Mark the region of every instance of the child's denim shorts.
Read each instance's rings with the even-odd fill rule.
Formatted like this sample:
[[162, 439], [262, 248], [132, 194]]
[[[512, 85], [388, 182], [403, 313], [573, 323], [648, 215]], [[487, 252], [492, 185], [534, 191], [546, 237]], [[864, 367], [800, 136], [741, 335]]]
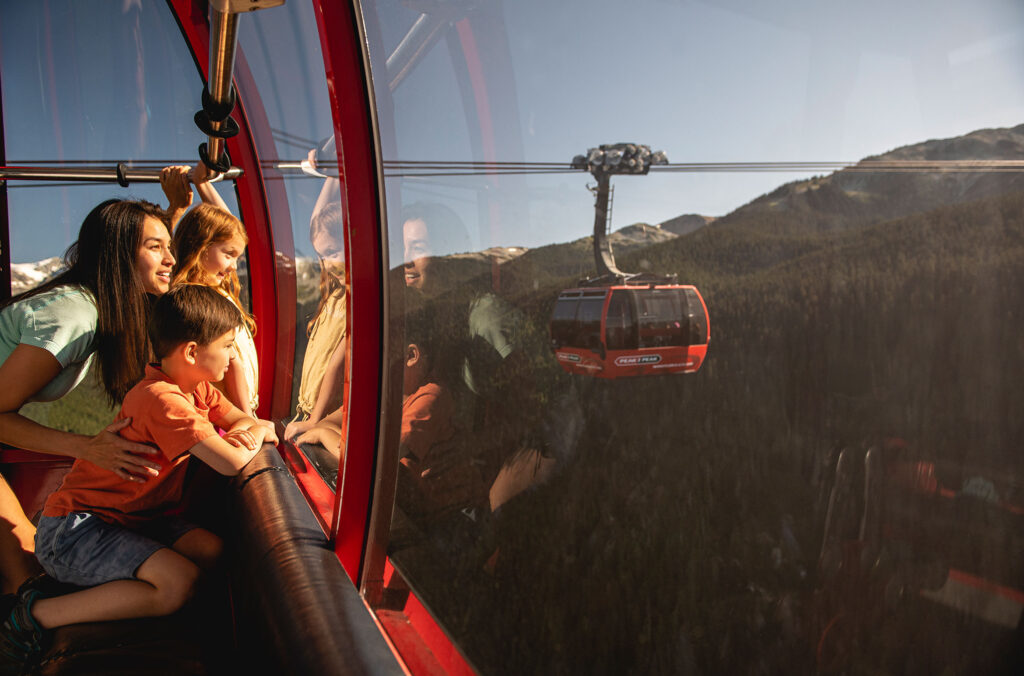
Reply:
[[62, 517], [40, 517], [35, 539], [36, 556], [47, 573], [59, 581], [84, 586], [93, 586], [118, 579], [133, 579], [139, 567], [154, 553], [162, 547], [171, 545], [196, 526], [176, 517], [168, 516], [155, 519], [138, 530], [131, 530], [119, 525], [111, 524], [89, 512], [74, 512]]

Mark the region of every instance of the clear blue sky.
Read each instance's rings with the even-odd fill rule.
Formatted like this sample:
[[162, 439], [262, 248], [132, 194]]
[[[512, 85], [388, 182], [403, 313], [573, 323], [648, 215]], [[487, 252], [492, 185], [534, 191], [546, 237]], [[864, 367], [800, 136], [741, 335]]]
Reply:
[[[498, 159], [568, 162], [573, 156], [601, 143], [635, 141], [665, 150], [672, 162], [855, 160], [911, 143], [1024, 122], [1024, 2], [1017, 0], [773, 0], [629, 0], [505, 0], [502, 12], [514, 68], [493, 104], [513, 103], [520, 123], [496, 132], [522, 140], [522, 156]], [[192, 158], [201, 139], [191, 120], [200, 96], [194, 66], [163, 3], [50, 1], [51, 23], [75, 28], [57, 36], [48, 53], [36, 22], [20, 23], [31, 6], [14, 0], [0, 0], [0, 21], [8, 160]], [[474, 246], [513, 245], [533, 246], [576, 239], [591, 232], [593, 213], [587, 174], [526, 178], [521, 217], [501, 228], [488, 228], [480, 197], [489, 188], [482, 178], [402, 183], [400, 200], [440, 199], [455, 207], [474, 233]], [[388, 159], [475, 160], [465, 132], [466, 118], [446, 45], [442, 40], [394, 95], [396, 141]], [[722, 214], [800, 175], [766, 174], [667, 174], [615, 179], [614, 225], [656, 223], [684, 213]], [[84, 212], [76, 197], [39, 200], [40, 190], [11, 190], [12, 218], [75, 231]], [[316, 100], [270, 101], [274, 117], [308, 118], [300, 135], [317, 140], [331, 133], [320, 93]], [[417, 14], [396, 0], [378, 5], [385, 51], [393, 47]], [[52, 237], [30, 227], [13, 235], [16, 260], [35, 260], [52, 249]], [[146, 37], [140, 42], [97, 9], [137, 21]], [[283, 63], [310, 61], [307, 53], [297, 58], [276, 36], [273, 57]], [[120, 191], [112, 187], [74, 191], [92, 202]], [[93, 59], [113, 64], [98, 77], [81, 64]], [[55, 140], [48, 131], [54, 118], [64, 116], [65, 136]], [[303, 1], [290, 0], [289, 12], [311, 17]], [[37, 103], [11, 94], [26, 88], [41, 95]], [[146, 70], [145, 92], [138, 93], [137, 64]], [[298, 159], [301, 149], [282, 146], [282, 158]], [[132, 192], [155, 199], [151, 187]], [[56, 87], [49, 90], [51, 68], [57, 74]], [[269, 9], [259, 20], [274, 22]], [[140, 132], [119, 135], [121, 126]], [[299, 225], [309, 215], [292, 214]]]
[[[671, 162], [766, 161], [852, 161], [922, 140], [960, 135], [979, 128], [1017, 125], [1024, 122], [1024, 2], [1013, 0], [920, 0], [844, 2], [821, 0], [691, 2], [682, 0], [586, 1], [520, 0], [503, 5], [513, 59], [526, 161], [565, 161], [600, 143], [632, 141], [665, 150]], [[656, 223], [687, 212], [719, 216], [801, 174], [670, 174], [615, 178], [614, 227], [640, 221]], [[593, 223], [592, 199], [584, 187], [589, 175], [530, 178], [532, 215], [526, 227], [485, 244], [534, 246], [588, 235]], [[438, 131], [458, 116], [459, 107], [432, 103], [406, 107], [405, 119], [399, 112], [400, 153], [403, 159], [436, 158], [467, 152]], [[428, 186], [413, 193], [456, 196], [457, 191]], [[471, 204], [467, 203], [464, 219], [475, 219]], [[402, 126], [418, 131], [401, 139]], [[440, 101], [458, 99], [451, 90]]]

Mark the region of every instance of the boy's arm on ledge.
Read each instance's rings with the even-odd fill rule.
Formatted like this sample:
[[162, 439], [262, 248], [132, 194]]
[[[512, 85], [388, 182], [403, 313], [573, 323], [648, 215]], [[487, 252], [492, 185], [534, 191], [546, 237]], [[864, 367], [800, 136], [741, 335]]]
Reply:
[[[235, 445], [215, 434], [192, 446], [189, 450], [191, 454], [221, 474], [228, 476], [235, 476], [256, 454], [260, 450], [262, 443], [257, 444], [254, 449]], [[262, 434], [258, 440], [262, 442]]]
[[[232, 406], [231, 410], [217, 421], [217, 424], [228, 431], [224, 438], [233, 444], [242, 444], [257, 449], [264, 443], [278, 444], [278, 440], [273, 423], [266, 420], [260, 420], [246, 414], [236, 406]], [[249, 432], [251, 436], [236, 434], [241, 432]]]

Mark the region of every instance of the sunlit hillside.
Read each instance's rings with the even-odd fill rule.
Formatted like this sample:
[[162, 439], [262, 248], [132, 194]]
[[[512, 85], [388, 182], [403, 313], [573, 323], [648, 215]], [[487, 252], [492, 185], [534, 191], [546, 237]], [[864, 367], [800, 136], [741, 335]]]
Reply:
[[[1016, 410], [1024, 399], [1024, 366], [1024, 313], [1018, 299], [1024, 280], [1024, 175], [1014, 173], [880, 175], [843, 172], [786, 185], [689, 234], [620, 254], [616, 260], [622, 270], [673, 273], [702, 289], [710, 311], [712, 336], [706, 365], [696, 375], [610, 381], [564, 376], [546, 346], [547, 326], [558, 290], [574, 285], [593, 257], [583, 241], [537, 248], [473, 279], [452, 272], [450, 290], [409, 304], [441, 323], [451, 353], [471, 350], [462, 331], [471, 299], [494, 289], [525, 314], [521, 337], [535, 391], [503, 398], [507, 428], [490, 421], [487, 438], [548, 439], [553, 426], [583, 425], [569, 452], [561, 447], [556, 477], [504, 506], [495, 527], [503, 544], [492, 577], [482, 581], [470, 572], [461, 584], [479, 584], [520, 623], [500, 641], [480, 640], [480, 649], [504, 644], [509, 650], [479, 657], [489, 672], [569, 671], [587, 662], [591, 647], [578, 642], [581, 618], [618, 613], [621, 627], [640, 628], [631, 643], [607, 636], [608, 645], [625, 646], [615, 660], [649, 674], [682, 662], [723, 673], [751, 669], [746, 656], [761, 655], [757, 672], [813, 671], [817, 614], [831, 579], [818, 570], [826, 505], [839, 449], [863, 449], [884, 439], [902, 439], [919, 458], [956, 468], [944, 478], [955, 488], [972, 476], [1000, 484], [1000, 499], [1022, 504], [1024, 420]], [[954, 159], [1013, 155], [1024, 148], [1024, 126], [911, 146], [891, 154]], [[897, 613], [884, 620], [885, 630], [859, 639], [873, 648], [856, 658], [864, 672], [885, 671], [886, 641], [918, 642], [922, 650], [957, 663], [956, 646], [933, 643]], [[1019, 538], [1009, 521], [991, 521], [985, 532], [963, 537], [998, 537], [1009, 542], [1006, 559], [984, 563], [994, 578], [1020, 583]], [[474, 647], [489, 618], [460, 608], [444, 608], [447, 617], [463, 617], [459, 639]], [[445, 579], [429, 601], [444, 606], [453, 581]], [[612, 598], [612, 578], [629, 597]], [[974, 466], [960, 465], [969, 448]], [[527, 584], [535, 593], [517, 594]]]

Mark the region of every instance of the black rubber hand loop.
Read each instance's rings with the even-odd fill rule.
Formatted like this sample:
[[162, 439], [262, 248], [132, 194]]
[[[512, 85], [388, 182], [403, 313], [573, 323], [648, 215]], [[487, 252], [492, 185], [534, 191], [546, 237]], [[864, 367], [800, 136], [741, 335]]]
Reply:
[[208, 168], [219, 173], [226, 173], [231, 167], [231, 160], [226, 148], [217, 162], [214, 161], [209, 158], [207, 144], [204, 143], [199, 146], [198, 150], [200, 158]]
[[[218, 138], [231, 138], [239, 133], [239, 126], [235, 120], [230, 116], [222, 120], [215, 120], [211, 119], [207, 111], [201, 110], [195, 114], [194, 119], [196, 125], [206, 136]], [[222, 125], [220, 129], [214, 129], [213, 125], [214, 121]]]
[[202, 95], [202, 104], [203, 110], [207, 112], [210, 120], [221, 121], [227, 118], [233, 110], [236, 100], [236, 92], [233, 84], [229, 91], [228, 98], [225, 102], [216, 102], [211, 99], [207, 88], [204, 87]]

